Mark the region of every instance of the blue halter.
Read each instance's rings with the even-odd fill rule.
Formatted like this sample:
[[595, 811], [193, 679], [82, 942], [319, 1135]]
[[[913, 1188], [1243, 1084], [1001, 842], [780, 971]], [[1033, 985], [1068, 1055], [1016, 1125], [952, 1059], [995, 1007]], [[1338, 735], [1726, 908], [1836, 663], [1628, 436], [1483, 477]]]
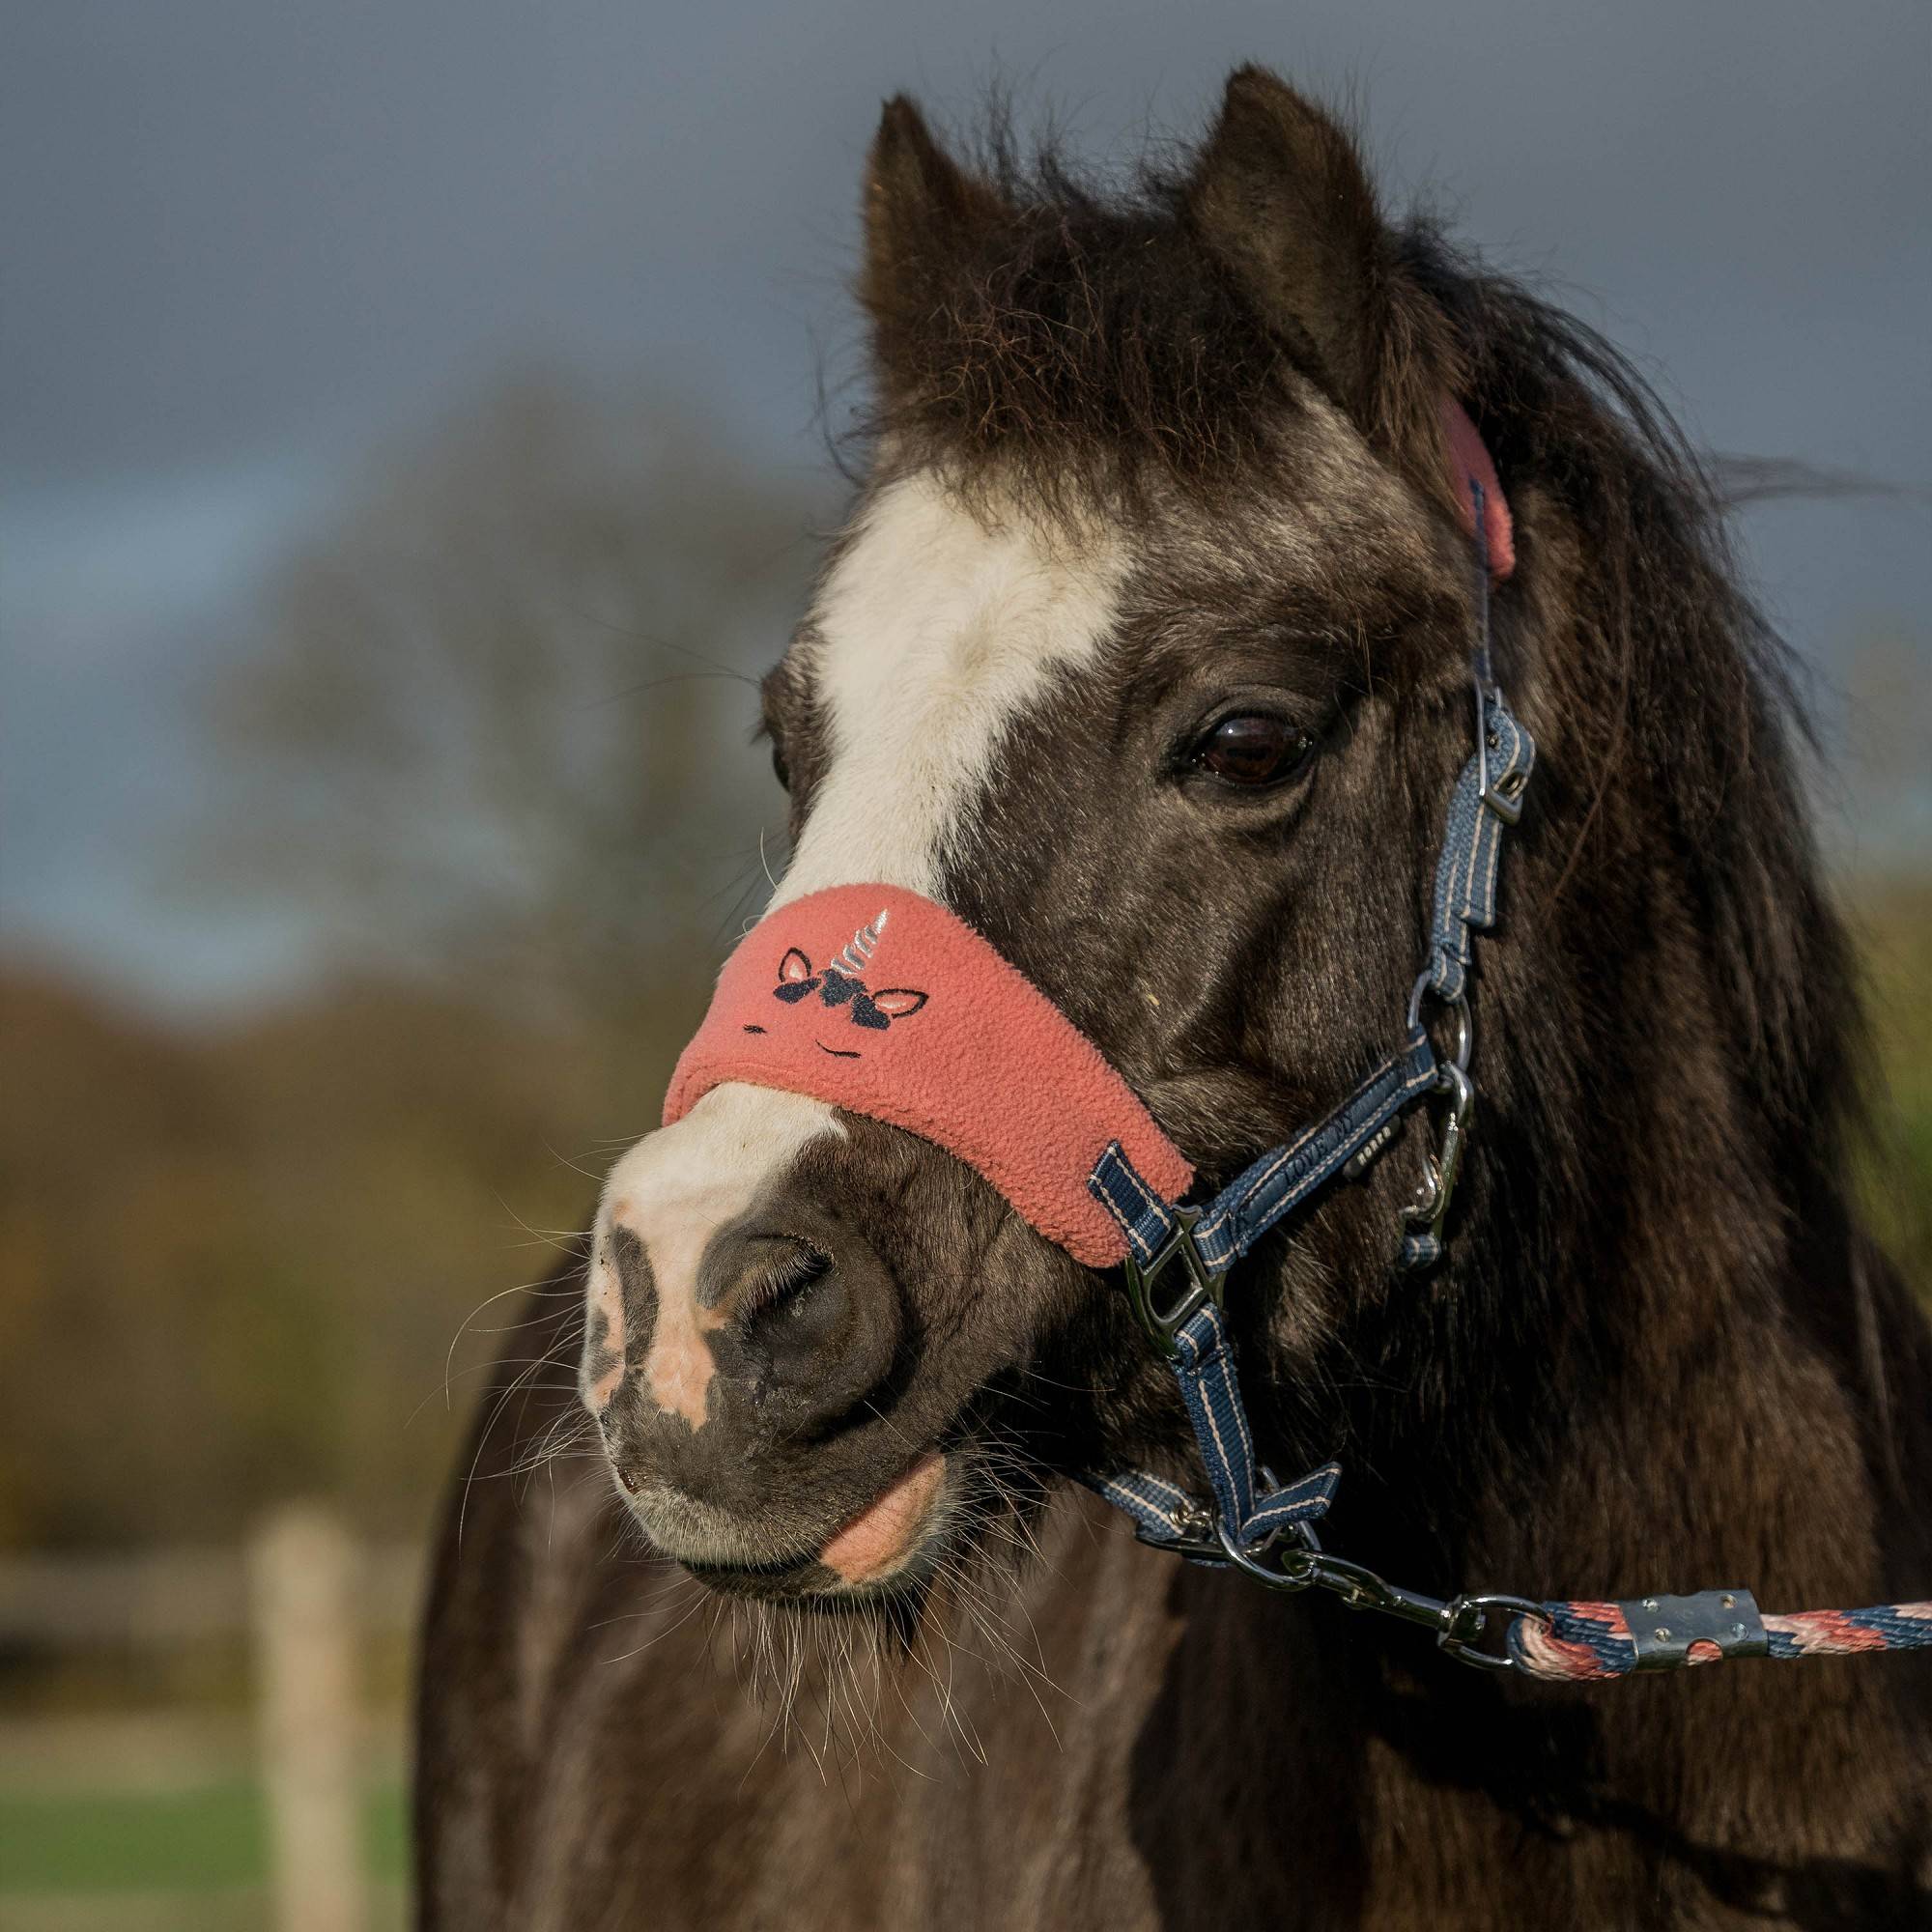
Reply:
[[[1404, 1041], [1333, 1112], [1283, 1146], [1267, 1151], [1205, 1205], [1183, 1206], [1164, 1200], [1138, 1174], [1117, 1142], [1109, 1146], [1093, 1170], [1089, 1188], [1122, 1229], [1130, 1251], [1123, 1268], [1130, 1299], [1149, 1336], [1170, 1360], [1208, 1476], [1211, 1508], [1164, 1479], [1133, 1470], [1088, 1478], [1091, 1487], [1132, 1518], [1140, 1540], [1208, 1562], [1243, 1563], [1288, 1528], [1301, 1531], [1329, 1507], [1341, 1471], [1332, 1463], [1281, 1487], [1260, 1467], [1240, 1394], [1222, 1299], [1227, 1272], [1264, 1234], [1337, 1178], [1357, 1178], [1393, 1138], [1403, 1116], [1433, 1094], [1446, 1100], [1441, 1143], [1431, 1158], [1424, 1195], [1407, 1212], [1397, 1264], [1415, 1270], [1435, 1263], [1473, 1107], [1468, 985], [1475, 933], [1494, 924], [1502, 838], [1519, 820], [1534, 759], [1534, 741], [1511, 712], [1492, 676], [1489, 638], [1489, 571], [1481, 483], [1471, 481], [1479, 575], [1478, 641], [1473, 667], [1478, 743], [1453, 786], [1435, 875], [1428, 954], [1407, 1001]], [[1455, 1054], [1440, 1058], [1423, 1015], [1431, 1000], [1456, 1020]]]
[[[1283, 1486], [1257, 1459], [1221, 1299], [1228, 1271], [1267, 1231], [1338, 1177], [1358, 1177], [1394, 1136], [1405, 1114], [1432, 1094], [1444, 1096], [1443, 1127], [1420, 1201], [1407, 1209], [1397, 1264], [1421, 1269], [1435, 1262], [1474, 1104], [1468, 986], [1474, 934], [1493, 925], [1502, 838], [1519, 820], [1536, 750], [1492, 679], [1489, 634], [1489, 566], [1481, 483], [1470, 480], [1481, 582], [1474, 667], [1476, 747], [1454, 784], [1435, 875], [1428, 954], [1407, 1001], [1405, 1043], [1327, 1117], [1256, 1160], [1208, 1204], [1184, 1207], [1159, 1198], [1114, 1142], [1095, 1164], [1088, 1185], [1123, 1231], [1130, 1252], [1122, 1266], [1130, 1300], [1151, 1338], [1169, 1359], [1208, 1476], [1211, 1501], [1150, 1473], [1129, 1470], [1087, 1476], [1089, 1486], [1130, 1517], [1140, 1540], [1200, 1563], [1232, 1567], [1277, 1592], [1322, 1588], [1353, 1607], [1382, 1611], [1432, 1630], [1440, 1647], [1463, 1662], [1556, 1681], [1588, 1681], [1731, 1657], [1795, 1657], [1883, 1649], [1932, 1648], [1932, 1603], [1764, 1616], [1744, 1587], [1610, 1603], [1536, 1602], [1501, 1593], [1463, 1593], [1445, 1601], [1393, 1585], [1372, 1571], [1323, 1551], [1313, 1525], [1329, 1508], [1342, 1472], [1333, 1462]], [[1454, 1055], [1439, 1057], [1423, 1017], [1430, 1000], [1456, 1020]], [[1501, 1618], [1504, 1648], [1494, 1649], [1492, 1618]]]

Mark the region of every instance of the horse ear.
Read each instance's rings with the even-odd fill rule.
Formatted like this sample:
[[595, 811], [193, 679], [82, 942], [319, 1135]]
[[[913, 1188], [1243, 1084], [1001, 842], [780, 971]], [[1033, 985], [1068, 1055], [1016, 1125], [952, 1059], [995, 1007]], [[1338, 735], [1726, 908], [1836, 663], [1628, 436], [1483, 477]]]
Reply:
[[985, 229], [1008, 213], [1003, 198], [991, 185], [964, 169], [938, 145], [914, 102], [901, 94], [887, 102], [869, 153], [864, 186], [865, 251], [859, 295], [873, 324], [878, 357], [889, 369], [895, 362], [903, 334], [933, 307], [952, 265]]
[[810, 978], [812, 969], [809, 957], [796, 948], [789, 948], [781, 959], [780, 978], [781, 983], [799, 983]]
[[1372, 391], [1384, 318], [1377, 312], [1388, 242], [1374, 191], [1350, 136], [1338, 124], [1264, 69], [1248, 65], [1230, 76], [1219, 119], [1200, 153], [1185, 194], [1196, 231], [1273, 328], [1302, 350], [1307, 371], [1367, 430], [1377, 414]]

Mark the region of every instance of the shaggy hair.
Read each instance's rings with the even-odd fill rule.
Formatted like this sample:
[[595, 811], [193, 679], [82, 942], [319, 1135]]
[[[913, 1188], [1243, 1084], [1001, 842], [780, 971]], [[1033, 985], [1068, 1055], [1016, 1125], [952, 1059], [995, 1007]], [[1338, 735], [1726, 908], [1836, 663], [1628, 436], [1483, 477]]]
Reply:
[[[1898, 1600], [1927, 1577], [1932, 1337], [1850, 1211], [1846, 1143], [1860, 1123], [1861, 1029], [1848, 954], [1803, 810], [1793, 665], [1737, 582], [1718, 486], [1640, 377], [1599, 336], [1415, 222], [1386, 223], [1344, 129], [1268, 75], [1243, 70], [1202, 149], [1111, 192], [995, 128], [962, 168], [903, 99], [887, 106], [867, 172], [862, 299], [874, 342], [871, 476], [936, 470], [974, 508], [1124, 530], [1134, 572], [1102, 672], [1059, 680], [1016, 718], [948, 851], [938, 895], [1046, 989], [1139, 1089], [1210, 1188], [1334, 1103], [1386, 1046], [1420, 942], [1442, 801], [1468, 750], [1468, 612], [1438, 406], [1460, 399], [1492, 451], [1518, 524], [1518, 570], [1493, 606], [1496, 662], [1540, 755], [1476, 994], [1483, 1117], [1443, 1263], [1426, 1279], [1392, 1270], [1390, 1238], [1424, 1161], [1419, 1127], [1248, 1255], [1229, 1306], [1256, 1443], [1283, 1470], [1337, 1454], [1349, 1469], [1336, 1548], [1403, 1581], [1612, 1596], [1732, 1577], [1763, 1588], [1767, 1609]], [[880, 1482], [936, 1437], [978, 1485], [931, 1595], [838, 1615], [781, 1604], [747, 1613], [740, 1636], [783, 1715], [813, 1707], [876, 1746], [894, 1787], [858, 1798], [765, 1750], [770, 1719], [715, 1690], [713, 1649], [679, 1573], [612, 1554], [610, 1469], [597, 1449], [548, 1514], [483, 1481], [444, 1528], [425, 1651], [418, 1793], [426, 1925], [605, 1924], [646, 1910], [675, 1923], [1447, 1926], [1924, 1923], [1932, 1843], [1923, 1781], [1927, 1679], [1912, 1659], [1734, 1667], [1593, 1692], [1455, 1671], [1416, 1637], [1145, 1551], [1073, 1501], [1064, 1476], [1119, 1462], [1193, 1475], [1175, 1392], [1118, 1294], [1033, 1235], [959, 1161], [858, 1118], [788, 1171], [784, 1186], [859, 1217], [887, 1259], [911, 1335], [880, 1410], [831, 1435], [834, 1449], [878, 1424]], [[1169, 724], [1153, 694], [1221, 670], [1221, 646], [1320, 721], [1307, 779], [1234, 826], [1120, 750]], [[579, 1422], [568, 1396], [516, 1378], [582, 1346], [575, 1271], [505, 1362], [472, 1445], [477, 1476], [526, 1470]], [[829, 756], [809, 626], [764, 695], [801, 823]], [[952, 1659], [955, 1644], [1033, 1687], [1063, 1673], [1047, 1723]], [[734, 1470], [760, 1466], [722, 1429], [707, 1439]], [[949, 1742], [988, 1775], [946, 1784]], [[1375, 512], [1320, 522], [1350, 490]]]
[[[1322, 116], [1309, 124], [1302, 193], [1354, 242], [1361, 304], [1328, 320], [1283, 312], [1248, 267], [1255, 250], [1215, 232], [1199, 185], [1212, 154], [1143, 166], [1131, 184], [1112, 189], [1084, 175], [1053, 145], [1022, 151], [1004, 109], [990, 110], [968, 173], [940, 155], [910, 101], [890, 102], [874, 152], [870, 244], [858, 291], [871, 326], [879, 396], [860, 434], [879, 450], [952, 473], [970, 497], [981, 484], [1055, 519], [1146, 512], [1170, 490], [1218, 505], [1266, 489], [1285, 445], [1271, 428], [1311, 382], [1354, 418], [1372, 447], [1427, 495], [1447, 502], [1436, 399], [1456, 395], [1473, 418], [1513, 495], [1547, 494], [1592, 541], [1578, 618], [1592, 647], [1572, 666], [1568, 710], [1600, 725], [1590, 804], [1566, 872], [1575, 876], [1611, 769], [1634, 766], [1668, 804], [1675, 841], [1732, 993], [1730, 1050], [1763, 1111], [1827, 1170], [1843, 1156], [1842, 1129], [1856, 1117], [1862, 1035], [1848, 946], [1823, 893], [1797, 764], [1807, 746], [1800, 665], [1741, 587], [1725, 526], [1726, 494], [1643, 376], [1600, 333], [1453, 245], [1428, 217], [1387, 224], [1339, 127]], [[1271, 207], [1244, 213], [1278, 238], [1293, 228]]]

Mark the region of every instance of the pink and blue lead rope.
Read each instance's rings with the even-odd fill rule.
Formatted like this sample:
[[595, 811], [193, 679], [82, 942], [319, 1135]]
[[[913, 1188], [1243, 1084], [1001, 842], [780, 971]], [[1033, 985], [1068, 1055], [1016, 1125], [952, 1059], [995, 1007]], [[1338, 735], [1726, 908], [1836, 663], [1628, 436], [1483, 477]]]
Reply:
[[[1631, 1673], [1636, 1665], [1636, 1648], [1622, 1608], [1613, 1602], [1574, 1601], [1546, 1603], [1547, 1623], [1524, 1616], [1514, 1620], [1508, 1637], [1509, 1654], [1526, 1674], [1549, 1681], [1599, 1682]], [[1808, 1657], [1932, 1648], [1932, 1603], [1911, 1603], [1846, 1610], [1821, 1610], [1761, 1615], [1773, 1659], [1788, 1661]], [[1692, 1644], [1685, 1661], [1690, 1666], [1720, 1661], [1721, 1652], [1711, 1642]]]

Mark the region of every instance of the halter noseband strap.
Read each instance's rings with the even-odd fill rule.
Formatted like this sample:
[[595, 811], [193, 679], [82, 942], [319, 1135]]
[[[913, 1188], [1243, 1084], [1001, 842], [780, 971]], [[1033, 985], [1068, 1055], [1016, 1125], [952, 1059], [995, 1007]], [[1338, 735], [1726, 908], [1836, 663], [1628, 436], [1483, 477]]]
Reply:
[[1129, 1253], [1129, 1237], [1089, 1182], [1104, 1152], [1117, 1147], [1151, 1196], [1178, 1201], [1192, 1183], [1193, 1171], [1124, 1080], [1046, 995], [950, 909], [902, 887], [871, 884], [835, 887], [783, 904], [756, 924], [725, 964], [710, 1010], [675, 1068], [664, 1113], [668, 1125], [715, 1085], [733, 1080], [803, 1094], [909, 1130], [948, 1151], [982, 1175], [1033, 1227], [1091, 1267], [1117, 1266]]

